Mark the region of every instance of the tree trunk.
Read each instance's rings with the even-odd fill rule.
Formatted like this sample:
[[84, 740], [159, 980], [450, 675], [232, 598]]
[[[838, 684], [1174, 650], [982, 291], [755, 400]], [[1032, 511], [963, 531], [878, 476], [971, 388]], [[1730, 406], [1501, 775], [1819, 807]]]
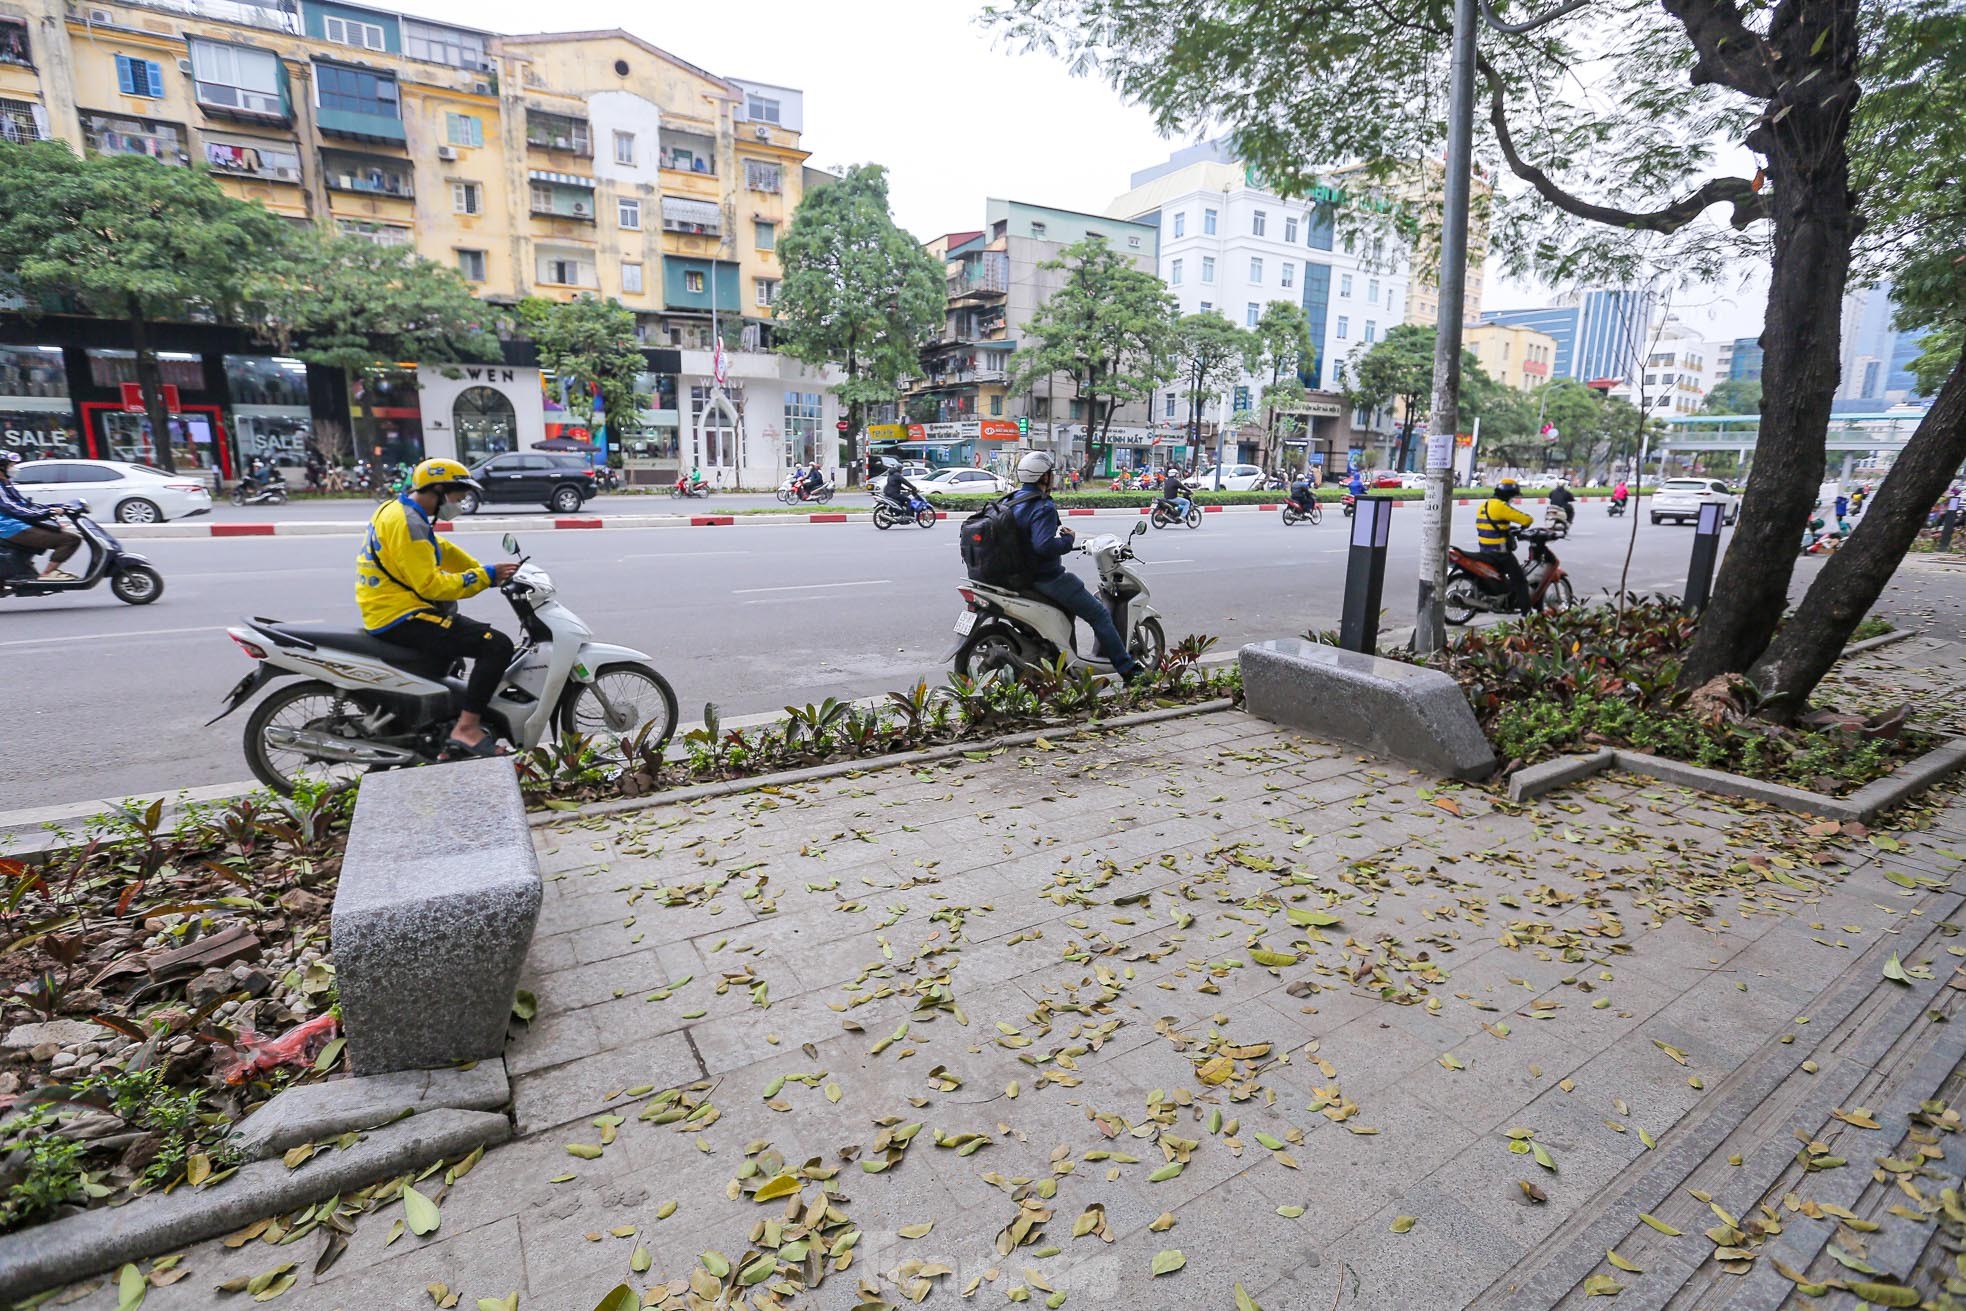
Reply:
[[1808, 31], [1786, 33], [1790, 67], [1798, 70], [1818, 64], [1809, 47], [1826, 31], [1847, 47], [1844, 68], [1815, 69], [1795, 83], [1787, 83], [1747, 142], [1767, 157], [1769, 206], [1774, 224], [1770, 287], [1763, 334], [1763, 402], [1754, 463], [1738, 520], [1680, 678], [1682, 688], [1695, 688], [1722, 673], [1744, 673], [1763, 654], [1782, 616], [1802, 534], [1824, 474], [1827, 426], [1840, 369], [1840, 316], [1852, 246], [1860, 226], [1850, 189], [1847, 137], [1857, 89], [1854, 76], [1856, 0], [1838, 0], [1806, 24]]
[[161, 372], [156, 356], [149, 342], [147, 322], [140, 307], [132, 305], [129, 318], [137, 379], [152, 432], [154, 452], [158, 467], [166, 473], [176, 473], [174, 455], [171, 449], [168, 411], [165, 402]]
[[1966, 351], [1860, 519], [1848, 542], [1827, 560], [1796, 611], [1755, 666], [1752, 677], [1768, 699], [1767, 716], [1789, 721], [1806, 709], [1809, 695], [1837, 660], [1850, 635], [1880, 595], [1966, 455]]

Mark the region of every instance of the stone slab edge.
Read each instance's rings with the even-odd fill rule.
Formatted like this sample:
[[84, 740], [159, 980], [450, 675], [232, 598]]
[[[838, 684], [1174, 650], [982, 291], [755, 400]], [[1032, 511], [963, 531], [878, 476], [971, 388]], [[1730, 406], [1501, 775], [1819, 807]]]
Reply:
[[1509, 776], [1509, 799], [1518, 803], [1536, 798], [1557, 788], [1592, 776], [1616, 764], [1616, 753], [1608, 748], [1600, 748], [1590, 753], [1566, 755], [1519, 770]]
[[325, 1141], [351, 1131], [370, 1130], [414, 1114], [425, 1114], [440, 1109], [488, 1112], [506, 1110], [512, 1098], [503, 1058], [479, 1062], [472, 1070], [448, 1069], [406, 1071], [335, 1079], [287, 1088], [247, 1117], [236, 1129], [232, 1141], [249, 1161], [262, 1160], [302, 1144]]
[[612, 815], [742, 793], [768, 786], [784, 786], [934, 763], [967, 753], [1032, 744], [1038, 737], [1072, 737], [1234, 709], [1234, 702], [1227, 697], [1215, 700], [1070, 725], [1057, 725], [990, 738], [965, 740], [911, 752], [837, 762], [805, 768], [666, 790], [646, 796], [590, 803], [576, 810], [535, 812], [528, 818], [532, 827], [541, 828], [573, 823], [585, 818]]
[[279, 1160], [250, 1163], [215, 1188], [149, 1195], [117, 1208], [91, 1211], [0, 1238], [0, 1302], [10, 1303], [28, 1295], [225, 1234], [259, 1218], [278, 1214], [510, 1138], [511, 1125], [503, 1114], [438, 1109], [377, 1131], [347, 1150], [324, 1153], [291, 1172]]
[[1907, 628], [1899, 628], [1892, 631], [1846, 645], [1838, 659], [1840, 659], [1884, 646], [1914, 636], [1919, 630]]
[[[1563, 1239], [1538, 1248], [1539, 1258], [1504, 1273], [1471, 1303], [1489, 1311], [1544, 1311], [1558, 1304], [1603, 1262], [1603, 1256], [1638, 1225], [1637, 1212], [1654, 1212], [1799, 1068], [1801, 1053], [1773, 1036], [1731, 1074], [1696, 1121], [1676, 1126], [1658, 1150], [1644, 1154], [1563, 1224]], [[1821, 1025], [1817, 1051], [1825, 1051], [1864, 1002], [1878, 990], [1883, 958], [1903, 944], [1880, 940], [1854, 959], [1830, 986], [1797, 1010]], [[1890, 1005], [1899, 1029], [1908, 1028], [1922, 1016], [1946, 981], [1942, 978], [1901, 990]], [[1792, 1162], [1793, 1153], [1766, 1154], [1756, 1178], [1734, 1180], [1763, 1194]], [[1848, 1085], [1837, 1091], [1818, 1086], [1814, 1092], [1835, 1091], [1836, 1101], [1854, 1091], [1868, 1070], [1839, 1060], [1822, 1068], [1842, 1072]], [[1956, 899], [1936, 894], [1927, 904]]]

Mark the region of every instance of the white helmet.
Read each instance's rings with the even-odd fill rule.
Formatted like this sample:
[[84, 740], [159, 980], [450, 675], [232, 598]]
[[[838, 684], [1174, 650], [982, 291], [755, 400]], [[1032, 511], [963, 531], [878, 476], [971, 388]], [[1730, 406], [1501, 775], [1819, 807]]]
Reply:
[[1017, 476], [1020, 483], [1035, 484], [1054, 471], [1056, 462], [1053, 456], [1043, 451], [1032, 451], [1021, 458], [1017, 466]]

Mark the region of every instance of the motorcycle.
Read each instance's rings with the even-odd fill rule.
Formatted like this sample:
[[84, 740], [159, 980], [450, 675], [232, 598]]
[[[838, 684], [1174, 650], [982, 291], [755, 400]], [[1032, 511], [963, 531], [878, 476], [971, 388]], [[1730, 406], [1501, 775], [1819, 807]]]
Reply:
[[288, 489], [283, 477], [277, 470], [269, 470], [264, 477], [264, 481], [256, 481], [249, 477], [236, 483], [231, 493], [231, 501], [236, 506], [243, 506], [264, 504], [279, 505], [285, 504], [288, 499]]
[[[1096, 654], [1079, 654], [1074, 617], [1038, 593], [968, 580], [957, 588], [966, 608], [954, 625], [959, 645], [951, 654], [956, 672], [970, 678], [994, 671], [1015, 671], [1065, 655], [1072, 666], [1110, 674], [1111, 664]], [[1159, 668], [1166, 651], [1166, 637], [1157, 612], [1149, 603], [1149, 589], [1129, 563], [1135, 560], [1130, 540], [1146, 532], [1147, 523], [1139, 520], [1125, 538], [1103, 533], [1078, 544], [1075, 548], [1093, 557], [1100, 579], [1097, 595], [1112, 613], [1133, 657], [1150, 668]]]
[[[1445, 619], [1450, 625], [1465, 625], [1478, 613], [1519, 613], [1511, 603], [1508, 579], [1487, 557], [1450, 545], [1448, 574], [1444, 596]], [[1531, 545], [1526, 570], [1531, 611], [1564, 609], [1576, 604], [1572, 583], [1547, 543], [1567, 535], [1560, 523], [1543, 527], [1525, 529], [1516, 535]]]
[[877, 529], [885, 530], [899, 523], [912, 522], [924, 529], [935, 527], [938, 515], [919, 495], [911, 496], [907, 505], [878, 494], [875, 498], [872, 514], [873, 522]]
[[1259, 484], [1257, 490], [1272, 491], [1287, 491], [1290, 484], [1281, 474], [1272, 473], [1265, 476]]
[[1201, 509], [1191, 499], [1185, 516], [1179, 514], [1172, 503], [1164, 499], [1155, 503], [1149, 515], [1149, 521], [1155, 529], [1161, 529], [1176, 523], [1183, 523], [1190, 529], [1198, 529], [1202, 520]]
[[87, 502], [75, 501], [60, 508], [89, 550], [89, 562], [74, 581], [43, 582], [33, 566], [34, 554], [0, 541], [0, 596], [34, 597], [92, 589], [107, 577], [113, 596], [130, 605], [146, 605], [163, 595], [164, 579], [146, 557], [126, 551], [118, 540], [88, 516]]
[[1627, 511], [1627, 501], [1614, 498], [1607, 502], [1607, 514], [1611, 517], [1622, 517]]
[[1321, 508], [1319, 503], [1314, 497], [1305, 508], [1301, 508], [1294, 502], [1287, 501], [1281, 508], [1281, 518], [1284, 526], [1293, 526], [1300, 522], [1308, 522], [1314, 526], [1321, 522]]
[[685, 478], [680, 478], [670, 489], [670, 494], [674, 499], [708, 498], [711, 492], [709, 483], [700, 481], [692, 483]]
[[[258, 616], [226, 632], [257, 665], [229, 692], [215, 725], [275, 680], [295, 678], [258, 703], [244, 727], [244, 752], [256, 779], [287, 794], [301, 781], [332, 784], [351, 782], [363, 772], [437, 763], [463, 700], [455, 661], [424, 656], [361, 629], [315, 628]], [[639, 750], [660, 752], [677, 728], [677, 699], [668, 682], [639, 650], [592, 641], [592, 630], [559, 600], [553, 580], [506, 534], [504, 548], [519, 559], [518, 571], [498, 588], [518, 618], [523, 637], [484, 718], [486, 729], [524, 752], [557, 732], [620, 739], [635, 734]]]
[[1347, 490], [1340, 498], [1343, 516], [1349, 518], [1354, 515], [1356, 496]]

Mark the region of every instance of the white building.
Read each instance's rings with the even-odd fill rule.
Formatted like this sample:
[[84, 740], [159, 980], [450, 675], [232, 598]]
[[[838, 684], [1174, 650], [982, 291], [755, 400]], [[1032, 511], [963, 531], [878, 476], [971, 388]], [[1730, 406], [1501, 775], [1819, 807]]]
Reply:
[[1699, 413], [1706, 394], [1724, 374], [1720, 373], [1718, 343], [1705, 341], [1695, 329], [1670, 316], [1653, 328], [1639, 345], [1644, 358], [1643, 373], [1612, 388], [1608, 394], [1646, 408], [1649, 414], [1665, 418]]
[[[1185, 314], [1216, 311], [1241, 326], [1253, 327], [1270, 301], [1288, 300], [1305, 308], [1317, 357], [1305, 371], [1311, 392], [1310, 451], [1331, 469], [1341, 469], [1356, 438], [1339, 396], [1342, 365], [1404, 320], [1409, 278], [1408, 255], [1391, 236], [1354, 236], [1338, 229], [1337, 209], [1361, 201], [1334, 187], [1320, 187], [1313, 198], [1289, 200], [1262, 186], [1219, 140], [1178, 151], [1165, 163], [1133, 174], [1132, 189], [1109, 205], [1109, 215], [1156, 225], [1160, 230], [1159, 271]], [[1246, 376], [1230, 393], [1206, 399], [1204, 419], [1226, 425], [1238, 410], [1255, 411], [1269, 379]], [[1187, 396], [1178, 386], [1156, 397], [1154, 422], [1179, 428], [1186, 424]], [[1255, 458], [1253, 441], [1238, 453], [1225, 447], [1225, 459]]]

